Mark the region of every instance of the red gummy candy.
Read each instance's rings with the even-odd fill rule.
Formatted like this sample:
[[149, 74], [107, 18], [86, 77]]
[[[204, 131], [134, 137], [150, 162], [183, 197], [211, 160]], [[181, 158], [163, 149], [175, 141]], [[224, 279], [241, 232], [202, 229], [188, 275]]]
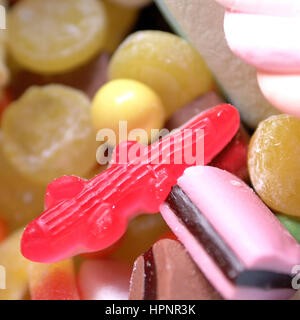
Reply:
[[[49, 185], [46, 195], [46, 211], [39, 217], [28, 225], [24, 232], [21, 243], [21, 250], [23, 255], [30, 260], [38, 262], [53, 262], [65, 259], [79, 253], [96, 251], [104, 249], [115, 243], [125, 233], [129, 220], [138, 214], [147, 213], [158, 213], [160, 205], [164, 202], [172, 187], [187, 167], [199, 164], [207, 164], [232, 140], [240, 125], [240, 120], [238, 112], [232, 105], [224, 104], [201, 113], [174, 133], [154, 143], [148, 147], [133, 142], [122, 143], [116, 148], [115, 159], [111, 167], [92, 179], [88, 181], [75, 177], [62, 177], [54, 181]], [[197, 152], [202, 145], [202, 159]]]

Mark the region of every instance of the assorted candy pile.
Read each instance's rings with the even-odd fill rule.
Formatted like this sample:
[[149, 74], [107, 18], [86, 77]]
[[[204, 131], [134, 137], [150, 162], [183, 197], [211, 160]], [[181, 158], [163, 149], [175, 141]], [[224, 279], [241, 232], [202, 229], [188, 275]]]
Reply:
[[64, 300], [179, 299], [282, 299], [297, 298], [293, 267], [300, 264], [300, 119], [294, 115], [280, 114], [265, 118], [253, 131], [240, 121], [239, 107], [227, 103], [204, 60], [188, 41], [168, 31], [135, 29], [141, 10], [151, 2], [147, 0], [19, 0], [0, 3], [7, 7], [7, 30], [0, 31], [0, 265], [6, 269], [6, 289], [0, 289], [0, 299]]

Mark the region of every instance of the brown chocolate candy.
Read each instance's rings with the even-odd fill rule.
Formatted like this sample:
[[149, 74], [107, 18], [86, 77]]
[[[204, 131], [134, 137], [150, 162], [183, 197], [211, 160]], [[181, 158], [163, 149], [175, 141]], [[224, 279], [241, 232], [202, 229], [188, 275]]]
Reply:
[[129, 300], [217, 300], [222, 298], [219, 295], [206, 279], [184, 248], [178, 241], [167, 239], [158, 241], [148, 252], [138, 258], [135, 262], [130, 284], [130, 291]]

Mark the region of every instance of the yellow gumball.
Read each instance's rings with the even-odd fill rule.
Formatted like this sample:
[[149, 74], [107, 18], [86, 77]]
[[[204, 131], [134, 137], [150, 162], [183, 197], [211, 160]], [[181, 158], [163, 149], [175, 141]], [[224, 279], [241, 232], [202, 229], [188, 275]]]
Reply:
[[[101, 88], [95, 96], [92, 105], [92, 122], [94, 127], [98, 132], [98, 136], [108, 137], [107, 144], [114, 145], [121, 141], [132, 140], [136, 140], [145, 144], [149, 143], [153, 137], [151, 137], [152, 129], [161, 129], [165, 120], [165, 113], [163, 105], [159, 96], [150, 88], [142, 83], [132, 80], [124, 79], [120, 79], [109, 82]], [[115, 133], [112, 138], [110, 133]]]

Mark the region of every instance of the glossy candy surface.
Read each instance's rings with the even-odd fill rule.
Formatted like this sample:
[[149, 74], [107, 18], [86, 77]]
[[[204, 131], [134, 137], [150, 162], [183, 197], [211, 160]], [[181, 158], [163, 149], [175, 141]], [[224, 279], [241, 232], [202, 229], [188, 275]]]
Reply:
[[[211, 163], [211, 165], [230, 172], [234, 174], [245, 181], [249, 181], [249, 176], [247, 164], [248, 154], [248, 147], [250, 139], [249, 135], [241, 123], [241, 126], [237, 134], [221, 153], [217, 155], [215, 159]], [[166, 126], [170, 131], [179, 127], [196, 115], [206, 110], [219, 104], [224, 103], [224, 99], [214, 91], [210, 91], [177, 110], [167, 121]]]
[[[161, 129], [164, 123], [165, 117], [165, 112], [160, 98], [152, 89], [140, 82], [126, 79], [120, 79], [118, 80], [110, 81], [99, 90], [92, 103], [92, 122], [95, 130], [108, 129], [113, 130], [117, 140], [113, 141], [109, 140], [106, 143], [114, 145], [122, 141], [131, 140], [136, 140], [132, 137], [128, 136], [129, 132], [135, 129], [139, 130], [140, 128], [144, 130], [146, 134], [140, 137], [140, 142], [147, 145], [151, 140], [151, 129]], [[126, 121], [127, 130], [123, 132], [119, 129], [120, 121]]]
[[249, 148], [248, 164], [251, 181], [256, 191], [264, 202], [275, 211], [289, 215], [296, 216], [300, 216], [300, 155], [300, 119], [286, 115], [280, 115], [271, 117], [261, 123], [258, 127], [251, 140]]
[[76, 174], [81, 176], [90, 170], [95, 164], [95, 153], [96, 147], [95, 136], [90, 121], [90, 101], [82, 92], [65, 86], [57, 85], [50, 85], [43, 87], [32, 87], [26, 91], [22, 97], [10, 105], [3, 115], [2, 123], [3, 137], [3, 150], [7, 159], [19, 172], [30, 180], [45, 184], [58, 177], [64, 174]]
[[129, 282], [131, 271], [130, 265], [110, 259], [101, 259], [97, 261], [90, 261], [88, 260], [83, 263], [80, 268], [78, 277], [78, 281], [81, 299], [86, 300], [127, 300], [129, 292]]
[[198, 53], [188, 42], [181, 38], [170, 33], [158, 31], [140, 31], [129, 36], [121, 45], [112, 58], [109, 69], [109, 75], [110, 79], [129, 78], [143, 82], [153, 89], [160, 96], [165, 107], [167, 116], [169, 116], [176, 110], [212, 88], [212, 77], [204, 61]]
[[32, 71], [39, 73], [60, 73], [74, 68], [86, 62], [103, 47], [106, 35], [106, 13], [101, 1], [95, 0], [22, 0], [15, 5], [10, 11], [8, 19], [8, 30], [9, 34], [8, 39], [10, 51], [19, 64]]
[[[120, 145], [116, 153], [116, 162], [112, 164], [110, 168], [88, 182], [75, 177], [63, 177], [52, 182], [48, 189], [46, 200], [48, 209], [27, 227], [22, 238], [21, 249], [24, 256], [31, 260], [41, 262], [52, 262], [64, 259], [75, 254], [100, 250], [110, 246], [120, 238], [126, 230], [129, 219], [140, 213], [157, 213], [160, 205], [166, 198], [172, 186], [187, 167], [202, 163], [207, 163], [226, 146], [238, 130], [240, 124], [239, 115], [236, 109], [229, 105], [220, 105], [199, 115], [174, 134], [159, 141], [148, 147], [142, 146], [135, 143], [124, 143]], [[200, 152], [196, 158], [191, 156], [196, 151], [198, 145]], [[182, 156], [181, 165], [178, 159], [178, 155]], [[204, 155], [201, 149], [202, 142], [204, 146]], [[124, 150], [128, 151], [128, 159]], [[200, 159], [202, 154], [205, 159]]]

